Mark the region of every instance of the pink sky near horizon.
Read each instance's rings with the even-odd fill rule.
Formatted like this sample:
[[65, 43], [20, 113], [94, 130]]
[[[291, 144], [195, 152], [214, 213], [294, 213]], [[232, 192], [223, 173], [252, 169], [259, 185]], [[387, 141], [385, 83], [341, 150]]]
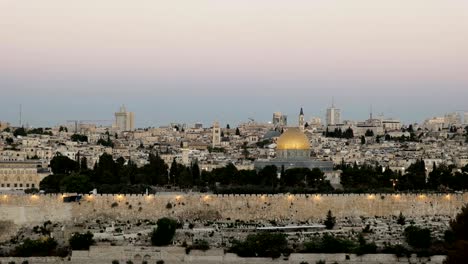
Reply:
[[[90, 78], [139, 79], [154, 80], [168, 78], [193, 80], [226, 79], [267, 80], [284, 79], [308, 81], [349, 80], [374, 83], [394, 81], [407, 82], [453, 82], [466, 86], [468, 80], [468, 0], [390, 0], [386, 1], [368, 0], [322, 0], [310, 1], [246, 0], [224, 1], [220, 0], [164, 1], [83, 0], [75, 1], [53, 0], [28, 1], [24, 0], [0, 0], [0, 80], [4, 78], [46, 81], [60, 75], [69, 80]], [[19, 88], [27, 91], [34, 88], [26, 85]], [[196, 85], [194, 89], [208, 89]]]

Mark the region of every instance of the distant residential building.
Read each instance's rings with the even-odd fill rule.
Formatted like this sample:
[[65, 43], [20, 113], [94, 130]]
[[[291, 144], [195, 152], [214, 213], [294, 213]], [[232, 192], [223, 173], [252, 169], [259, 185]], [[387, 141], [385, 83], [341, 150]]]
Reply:
[[399, 120], [391, 119], [381, 119], [382, 126], [385, 131], [394, 131], [401, 130], [402, 125], [400, 121]]
[[464, 112], [464, 124], [467, 125], [468, 125], [468, 112]]
[[272, 122], [274, 126], [280, 126], [284, 127], [287, 126], [287, 115], [284, 115], [280, 112], [275, 112], [274, 114], [273, 112], [273, 117]]
[[4, 130], [10, 126], [11, 125], [7, 122], [1, 122], [0, 120], [0, 132]]
[[462, 124], [462, 120], [460, 119], [462, 118], [460, 114], [456, 112], [452, 112], [454, 113], [448, 113], [444, 115], [444, 125], [445, 127], [449, 127], [454, 125], [458, 125]]
[[307, 125], [308, 123], [308, 129], [317, 129], [322, 127], [322, 122], [321, 118], [317, 117], [313, 117], [308, 121]]
[[332, 106], [326, 110], [326, 124], [329, 125], [333, 125], [340, 124], [341, 122], [341, 110], [337, 108], [335, 108], [333, 103], [332, 102]]
[[127, 111], [124, 105], [122, 105], [119, 110], [120, 111], [115, 113], [115, 124], [116, 128], [120, 131], [133, 131], [134, 129], [134, 113], [132, 112], [127, 112]]
[[441, 130], [444, 126], [445, 122], [445, 118], [443, 117], [431, 117], [433, 118], [426, 119], [423, 124], [423, 127], [428, 130], [434, 131]]

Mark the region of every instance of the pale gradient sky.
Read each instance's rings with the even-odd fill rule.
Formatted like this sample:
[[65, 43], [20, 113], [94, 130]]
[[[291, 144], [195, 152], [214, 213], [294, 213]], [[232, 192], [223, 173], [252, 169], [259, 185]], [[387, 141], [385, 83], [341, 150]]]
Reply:
[[55, 125], [67, 119], [109, 119], [121, 103], [135, 112], [138, 126], [160, 125], [172, 121], [208, 123], [215, 119], [234, 124], [251, 116], [259, 120], [270, 120], [272, 111], [286, 112], [294, 123], [299, 107], [303, 105], [307, 117], [322, 115], [334, 95], [346, 119], [365, 119], [371, 103], [375, 110], [408, 122], [450, 111], [468, 109], [468, 1], [464, 0], [237, 0], [188, 0], [170, 1], [148, 0], [82, 0], [76, 1], [54, 0], [0, 0], [0, 119], [17, 124], [18, 104], [23, 103], [25, 121], [32, 125]]

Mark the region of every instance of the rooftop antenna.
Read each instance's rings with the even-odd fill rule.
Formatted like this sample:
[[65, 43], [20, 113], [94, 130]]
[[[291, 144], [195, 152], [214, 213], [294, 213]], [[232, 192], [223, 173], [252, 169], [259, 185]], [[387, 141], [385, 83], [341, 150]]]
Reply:
[[370, 106], [370, 117], [371, 121], [373, 118], [373, 114], [372, 113], [373, 109], [372, 108], [372, 103]]
[[23, 126], [22, 125], [22, 104], [20, 104], [19, 107], [19, 127]]
[[332, 108], [334, 108], [334, 96], [332, 96]]

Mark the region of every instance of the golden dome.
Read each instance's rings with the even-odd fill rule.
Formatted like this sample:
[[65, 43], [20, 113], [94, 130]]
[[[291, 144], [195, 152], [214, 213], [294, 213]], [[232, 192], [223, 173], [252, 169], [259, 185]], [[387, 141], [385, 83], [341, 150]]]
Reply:
[[310, 144], [309, 140], [306, 135], [299, 130], [299, 128], [288, 128], [288, 130], [286, 131], [278, 138], [277, 143], [277, 150], [310, 150]]

